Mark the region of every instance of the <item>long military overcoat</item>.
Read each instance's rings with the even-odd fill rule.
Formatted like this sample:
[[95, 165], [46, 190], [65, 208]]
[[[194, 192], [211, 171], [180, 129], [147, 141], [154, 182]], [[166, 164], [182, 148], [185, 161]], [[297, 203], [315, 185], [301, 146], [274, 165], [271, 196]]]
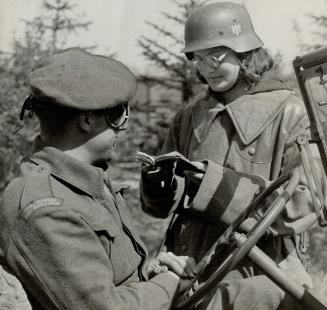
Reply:
[[[265, 237], [260, 241], [260, 245], [280, 266], [300, 283], [310, 286], [311, 281], [301, 261], [303, 241], [301, 234], [309, 229], [316, 221], [308, 188], [301, 166], [299, 154], [295, 141], [298, 134], [307, 132], [308, 122], [303, 103], [293, 92], [285, 88], [278, 82], [262, 83], [251, 92], [226, 105], [210, 91], [203, 97], [179, 111], [172, 122], [162, 152], [178, 151], [193, 161], [206, 161], [208, 166], [201, 184], [195, 193], [191, 194], [183, 179], [179, 180], [177, 189], [170, 199], [166, 193], [162, 200], [151, 197], [151, 184], [144, 184], [144, 180], [141, 181], [141, 198], [144, 211], [156, 216], [170, 213], [159, 211], [177, 208], [177, 218], [167, 233], [166, 245], [167, 249], [181, 255], [193, 256], [198, 261], [227, 227], [250, 203], [256, 195], [282, 174], [295, 168], [300, 171], [301, 179], [291, 200]], [[251, 276], [262, 271], [245, 270], [238, 272], [242, 276]], [[262, 216], [263, 210], [248, 220], [249, 228], [255, 221], [255, 216]], [[213, 268], [209, 268], [208, 277], [221, 261], [218, 259]], [[155, 193], [160, 198], [160, 191]]]

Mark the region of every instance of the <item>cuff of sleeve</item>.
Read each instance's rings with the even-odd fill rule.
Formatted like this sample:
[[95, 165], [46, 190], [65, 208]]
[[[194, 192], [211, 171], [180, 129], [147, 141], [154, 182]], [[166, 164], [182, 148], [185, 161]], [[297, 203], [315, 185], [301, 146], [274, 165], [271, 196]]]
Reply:
[[208, 165], [200, 186], [197, 193], [192, 202], [191, 208], [199, 212], [204, 212], [207, 208], [212, 198], [215, 194], [219, 185], [222, 181], [224, 168], [208, 160]]
[[208, 166], [207, 171], [204, 176], [198, 191], [192, 202], [189, 204], [189, 209], [199, 213], [199, 215], [213, 221], [221, 221], [229, 225], [247, 207], [259, 191], [259, 188], [265, 188], [266, 184], [266, 180], [262, 177], [255, 175], [250, 175], [246, 173], [242, 173], [229, 169], [208, 161]]
[[179, 279], [168, 273], [162, 273], [152, 278], [149, 282], [150, 282], [154, 283], [163, 289], [166, 293], [169, 300], [173, 300], [174, 296], [175, 297], [179, 284]]

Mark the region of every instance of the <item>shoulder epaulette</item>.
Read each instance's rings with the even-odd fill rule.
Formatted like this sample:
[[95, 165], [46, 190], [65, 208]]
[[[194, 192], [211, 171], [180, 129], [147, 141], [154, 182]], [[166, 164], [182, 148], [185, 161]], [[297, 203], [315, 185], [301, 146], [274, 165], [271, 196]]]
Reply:
[[21, 215], [26, 219], [35, 211], [42, 207], [53, 206], [62, 206], [63, 199], [54, 196], [51, 188], [50, 177], [50, 171], [40, 165], [35, 168], [27, 178], [24, 186], [20, 205]]

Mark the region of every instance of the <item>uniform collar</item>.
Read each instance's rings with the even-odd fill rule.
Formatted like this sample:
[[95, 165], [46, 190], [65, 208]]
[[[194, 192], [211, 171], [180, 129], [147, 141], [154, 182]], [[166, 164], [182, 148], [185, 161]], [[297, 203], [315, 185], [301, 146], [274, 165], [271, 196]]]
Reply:
[[279, 113], [283, 107], [287, 99], [292, 93], [288, 90], [274, 90], [276, 91], [271, 91], [248, 94], [238, 98], [226, 106], [226, 109], [243, 144], [247, 145], [257, 138], [261, 133]]
[[44, 145], [39, 137], [34, 141], [34, 149], [37, 151], [31, 156], [30, 160], [48, 169], [52, 175], [83, 191], [92, 196], [100, 197], [103, 195], [105, 174], [104, 170], [78, 160], [53, 147], [45, 146]]
[[211, 91], [208, 91], [205, 96], [204, 96], [195, 102], [192, 107], [192, 123], [194, 135], [198, 141], [200, 143], [204, 138], [207, 134], [211, 124], [216, 117], [219, 112], [225, 110], [225, 107], [220, 99], [212, 95]]
[[207, 134], [211, 124], [216, 117], [218, 113], [225, 109], [229, 115], [232, 121], [238, 135], [243, 144], [248, 145], [255, 139], [278, 114], [284, 105], [285, 101], [291, 94], [290, 90], [273, 88], [271, 89], [257, 90], [242, 96], [225, 106], [221, 103], [222, 102], [209, 91], [206, 96], [194, 103], [192, 107], [192, 123], [194, 135], [200, 144]]

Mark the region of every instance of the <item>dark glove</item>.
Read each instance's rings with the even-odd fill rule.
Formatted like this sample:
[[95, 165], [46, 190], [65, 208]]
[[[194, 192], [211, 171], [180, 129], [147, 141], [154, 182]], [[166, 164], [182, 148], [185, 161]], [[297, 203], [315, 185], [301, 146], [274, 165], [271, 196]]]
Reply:
[[143, 166], [141, 172], [141, 197], [143, 204], [143, 210], [152, 215], [158, 217], [163, 218], [167, 217], [170, 213], [171, 208], [175, 202], [174, 200], [175, 194], [177, 187], [177, 182], [174, 173], [175, 168], [173, 164], [159, 166]]

